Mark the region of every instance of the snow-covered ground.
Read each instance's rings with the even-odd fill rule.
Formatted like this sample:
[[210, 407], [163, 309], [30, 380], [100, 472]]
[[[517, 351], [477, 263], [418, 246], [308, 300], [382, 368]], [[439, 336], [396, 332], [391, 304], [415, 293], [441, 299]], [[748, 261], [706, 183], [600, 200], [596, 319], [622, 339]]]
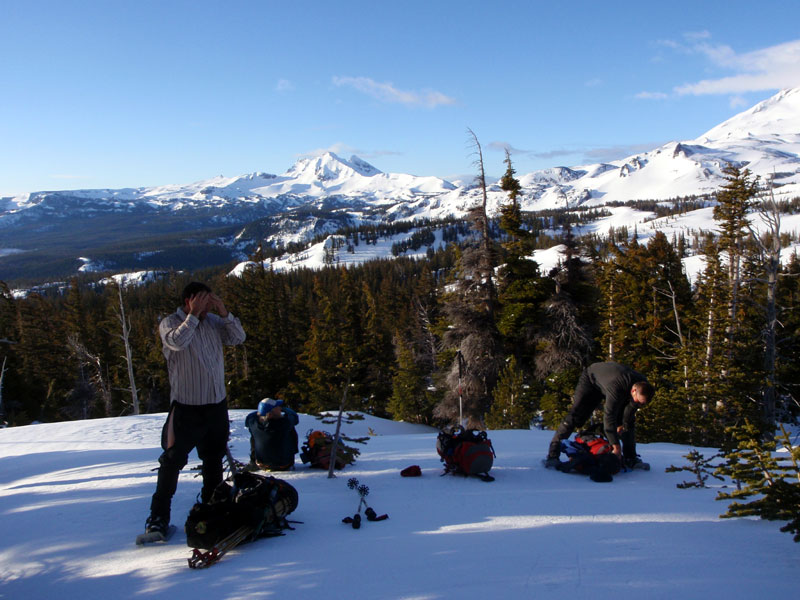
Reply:
[[[357, 461], [333, 479], [298, 462], [297, 470], [282, 476], [299, 490], [300, 503], [292, 518], [303, 522], [283, 537], [263, 539], [233, 551], [208, 570], [189, 570], [186, 560], [190, 555], [181, 526], [201, 486], [190, 467], [199, 464], [194, 453], [182, 475], [173, 505], [173, 522], [180, 528], [169, 544], [136, 548], [133, 537], [142, 531], [154, 485], [163, 414], [0, 429], [0, 599], [188, 598], [367, 599], [606, 598], [623, 599], [792, 598], [800, 587], [799, 546], [772, 521], [719, 519], [726, 505], [715, 501], [716, 490], [679, 490], [675, 485], [688, 477], [663, 471], [668, 465], [683, 465], [687, 447], [669, 444], [642, 444], [639, 451], [654, 469], [616, 475], [613, 483], [595, 483], [585, 477], [545, 470], [541, 464], [551, 433], [544, 431], [495, 431], [490, 434], [497, 452], [492, 483], [452, 476], [441, 477], [434, 429], [367, 417], [344, 426], [347, 436], [370, 436]], [[357, 509], [358, 495], [346, 485], [351, 476], [370, 487], [368, 502], [387, 521], [366, 523], [357, 531], [340, 521]], [[232, 411], [232, 450], [237, 459], [246, 460], [250, 444], [243, 423], [247, 410]], [[335, 429], [303, 414], [297, 431], [303, 436], [311, 428]], [[399, 470], [414, 464], [422, 466], [422, 478], [401, 478]]]

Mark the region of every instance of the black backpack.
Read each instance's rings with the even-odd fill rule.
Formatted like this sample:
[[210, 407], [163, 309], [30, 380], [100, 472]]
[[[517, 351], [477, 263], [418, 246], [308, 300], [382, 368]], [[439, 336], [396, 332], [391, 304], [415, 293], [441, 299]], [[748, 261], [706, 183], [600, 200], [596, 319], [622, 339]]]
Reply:
[[298, 435], [294, 426], [287, 418], [271, 419], [262, 424], [257, 417], [251, 419], [249, 415], [245, 423], [251, 434], [251, 449], [250, 456], [251, 462], [265, 470], [280, 471], [291, 470], [294, 466], [294, 457], [298, 450]]
[[456, 473], [468, 476], [474, 475], [486, 481], [492, 481], [494, 478], [488, 474], [493, 465], [495, 454], [492, 444], [485, 431], [454, 426], [440, 431], [437, 440], [437, 451], [445, 468], [445, 473]]
[[245, 471], [233, 475], [229, 482], [224, 480], [217, 487], [208, 503], [196, 503], [190, 511], [185, 524], [187, 545], [194, 548], [210, 549], [239, 529], [245, 530], [247, 542], [261, 537], [280, 535], [283, 529], [292, 529], [285, 518], [298, 506], [298, 494], [294, 487], [285, 481], [272, 477]]

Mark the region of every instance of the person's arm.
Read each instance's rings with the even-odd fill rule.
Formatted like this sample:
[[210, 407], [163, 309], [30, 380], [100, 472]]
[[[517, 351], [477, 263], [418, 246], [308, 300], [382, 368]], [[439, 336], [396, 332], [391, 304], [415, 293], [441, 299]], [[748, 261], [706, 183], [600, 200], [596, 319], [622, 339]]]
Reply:
[[616, 455], [621, 456], [621, 446], [618, 434], [624, 429], [624, 425], [620, 422], [620, 418], [622, 411], [622, 406], [628, 403], [630, 399], [630, 390], [626, 390], [624, 386], [614, 385], [608, 389], [604, 407], [604, 430], [607, 438], [612, 447], [613, 451]]
[[192, 340], [200, 320], [190, 312], [183, 321], [177, 314], [171, 315], [163, 319], [159, 325], [159, 332], [164, 346], [173, 351], [179, 352], [186, 348]]
[[235, 317], [229, 312], [220, 298], [214, 294], [209, 294], [209, 309], [217, 313], [220, 318], [221, 329], [220, 333], [223, 344], [228, 345], [239, 345], [245, 341], [246, 335], [238, 318]]
[[612, 450], [617, 456], [621, 456], [621, 448], [618, 433], [618, 426], [615, 412], [611, 399], [607, 399], [604, 408], [604, 431], [607, 439], [612, 446]]
[[286, 417], [293, 427], [299, 425], [299, 418], [296, 412], [290, 408], [283, 406], [282, 409]]

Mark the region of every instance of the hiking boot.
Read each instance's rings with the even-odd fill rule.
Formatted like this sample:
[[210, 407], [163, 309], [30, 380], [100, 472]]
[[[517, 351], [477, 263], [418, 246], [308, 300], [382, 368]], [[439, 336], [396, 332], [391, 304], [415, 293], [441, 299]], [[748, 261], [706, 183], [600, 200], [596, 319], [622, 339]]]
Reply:
[[638, 455], [635, 457], [629, 458], [625, 458], [625, 467], [629, 470], [642, 470], [649, 471], [650, 467], [649, 463], [644, 463]]
[[151, 514], [146, 521], [145, 532], [149, 534], [153, 533], [160, 534], [165, 538], [167, 533], [169, 524], [167, 519], [159, 515], [155, 515]]
[[549, 469], [553, 469], [553, 468], [557, 469], [563, 464], [558, 457], [548, 457], [544, 463], [545, 467]]

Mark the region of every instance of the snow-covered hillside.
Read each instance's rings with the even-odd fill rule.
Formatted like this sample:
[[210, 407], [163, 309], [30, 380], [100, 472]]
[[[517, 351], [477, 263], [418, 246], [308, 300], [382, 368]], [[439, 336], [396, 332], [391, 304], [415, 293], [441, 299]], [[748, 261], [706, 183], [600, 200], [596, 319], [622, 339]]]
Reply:
[[[0, 430], [0, 598], [105, 600], [111, 598], [294, 599], [404, 599], [569, 598], [624, 599], [792, 598], [800, 585], [797, 544], [772, 521], [718, 519], [725, 508], [712, 489], [678, 490], [683, 475], [663, 472], [668, 465], [683, 465], [688, 448], [669, 444], [643, 444], [639, 450], [654, 469], [618, 474], [612, 483], [595, 483], [585, 477], [545, 470], [541, 465], [551, 433], [544, 431], [490, 431], [497, 454], [492, 483], [452, 476], [441, 477], [433, 429], [369, 417], [343, 427], [349, 437], [370, 436], [356, 463], [332, 479], [301, 464], [282, 476], [298, 489], [300, 502], [292, 518], [303, 522], [283, 537], [263, 539], [233, 551], [208, 570], [189, 570], [186, 560], [191, 554], [180, 527], [201, 486], [191, 467], [198, 464], [194, 453], [182, 475], [173, 505], [173, 521], [180, 529], [169, 544], [140, 548], [132, 540], [142, 529], [154, 485], [163, 414], [28, 426]], [[387, 521], [366, 522], [357, 531], [340, 521], [355, 512], [359, 497], [345, 485], [351, 476], [369, 487], [368, 503]], [[232, 411], [232, 451], [237, 458], [246, 460], [250, 444], [243, 423], [247, 411]], [[301, 414], [300, 435], [312, 428], [334, 428]], [[423, 469], [421, 478], [401, 478], [400, 470], [415, 463]]]
[[[136, 265], [137, 269], [166, 267], [191, 268], [178, 260], [187, 254], [202, 255], [202, 245], [217, 247], [216, 265], [249, 256], [259, 243], [279, 247], [292, 242], [305, 242], [323, 233], [332, 233], [345, 226], [428, 219], [461, 218], [482, 199], [475, 184], [382, 171], [356, 156], [345, 159], [329, 152], [317, 157], [302, 158], [280, 175], [257, 173], [233, 177], [220, 176], [191, 184], [109, 190], [81, 190], [38, 192], [0, 199], [0, 278], [18, 276], [26, 270], [11, 266], [44, 262], [31, 253], [48, 251], [55, 268], [64, 269], [64, 258], [81, 246], [85, 260], [94, 261], [91, 249], [107, 259], [96, 259], [112, 271], [116, 264]], [[800, 196], [800, 88], [785, 90], [717, 126], [695, 139], [670, 142], [652, 150], [612, 162], [569, 167], [561, 166], [520, 175], [522, 210], [531, 211], [554, 208], [598, 207], [631, 200], [668, 200], [680, 197], [712, 195], [724, 182], [724, 168], [731, 163], [748, 169], [763, 180], [774, 179], [776, 197], [782, 201]], [[488, 211], [493, 215], [508, 198], [495, 182], [488, 188]], [[156, 256], [165, 239], [178, 248], [171, 255]], [[629, 227], [647, 216], [629, 211]], [[112, 241], [127, 248], [121, 255], [114, 252]], [[114, 236], [97, 235], [113, 227]]]

